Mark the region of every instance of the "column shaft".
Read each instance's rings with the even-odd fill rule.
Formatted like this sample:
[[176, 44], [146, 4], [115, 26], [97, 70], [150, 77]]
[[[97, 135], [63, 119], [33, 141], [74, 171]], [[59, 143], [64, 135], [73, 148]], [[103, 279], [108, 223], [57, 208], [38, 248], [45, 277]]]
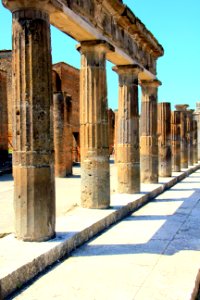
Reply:
[[188, 152], [188, 165], [193, 165], [193, 110], [188, 110], [187, 113], [187, 136]]
[[112, 49], [110, 45], [103, 41], [85, 41], [87, 42], [82, 42], [78, 49], [81, 53], [80, 89], [80, 119], [81, 165], [81, 201], [82, 207], [95, 208], [107, 208], [110, 204], [110, 180], [109, 157], [108, 132], [107, 96], [106, 75], [105, 65], [106, 61], [105, 53]]
[[27, 9], [21, 9], [13, 13], [13, 91], [14, 151], [13, 155], [14, 191], [15, 229], [17, 238], [30, 241], [41, 241], [46, 240], [54, 236], [55, 222], [55, 196], [54, 175], [53, 152], [52, 100], [51, 65], [50, 30], [49, 18], [47, 14], [41, 10]]
[[119, 97], [118, 118], [117, 147], [118, 151], [117, 156], [118, 185], [118, 193], [136, 193], [140, 191], [140, 164], [139, 141], [139, 126], [138, 103], [138, 74], [141, 69], [137, 66], [125, 65], [127, 66], [120, 66], [112, 68], [119, 74]]
[[142, 98], [141, 121], [141, 132], [140, 143], [141, 149], [140, 154], [141, 176], [141, 183], [158, 183], [158, 151], [157, 128], [157, 90], [160, 83], [157, 79], [153, 81], [141, 81], [142, 93]]
[[172, 154], [172, 171], [176, 172], [180, 172], [181, 170], [181, 164], [180, 145], [180, 111], [172, 111], [171, 114], [171, 136]]
[[198, 163], [198, 124], [196, 120], [193, 120], [193, 161], [194, 163]]
[[188, 105], [184, 104], [182, 105], [177, 105], [175, 106], [176, 110], [180, 111], [180, 134], [181, 152], [181, 168], [187, 168], [188, 166], [188, 150], [187, 133], [187, 113], [186, 108], [187, 110]]
[[159, 176], [164, 177], [170, 177], [171, 175], [172, 170], [171, 149], [171, 125], [169, 121], [171, 117], [171, 112], [170, 103], [159, 103], [158, 106], [158, 143], [159, 163]]
[[4, 162], [7, 158], [8, 154], [8, 113], [7, 104], [8, 106], [7, 99], [7, 75], [5, 71], [0, 70], [0, 161]]

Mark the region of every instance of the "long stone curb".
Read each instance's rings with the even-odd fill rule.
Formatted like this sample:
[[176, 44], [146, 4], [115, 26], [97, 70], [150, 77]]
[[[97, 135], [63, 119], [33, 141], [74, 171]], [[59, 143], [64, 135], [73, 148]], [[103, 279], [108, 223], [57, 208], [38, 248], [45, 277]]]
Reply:
[[[171, 178], [168, 182], [164, 183], [148, 193], [142, 194], [135, 200], [117, 208], [114, 207], [110, 209], [106, 210], [106, 214], [88, 226], [86, 226], [77, 232], [69, 233], [61, 237], [57, 236], [46, 250], [40, 255], [29, 261], [25, 261], [22, 265], [5, 276], [0, 275], [0, 299], [4, 299], [34, 277], [43, 271], [49, 266], [63, 258], [69, 256], [72, 251], [103, 231], [138, 209], [160, 194], [188, 176], [200, 168], [200, 165], [196, 165], [183, 172], [179, 175]], [[4, 241], [9, 243], [9, 236], [2, 239], [8, 239]], [[21, 242], [23, 247], [26, 243]], [[13, 235], [10, 240], [14, 240]], [[44, 244], [49, 242], [39, 243], [40, 244]]]

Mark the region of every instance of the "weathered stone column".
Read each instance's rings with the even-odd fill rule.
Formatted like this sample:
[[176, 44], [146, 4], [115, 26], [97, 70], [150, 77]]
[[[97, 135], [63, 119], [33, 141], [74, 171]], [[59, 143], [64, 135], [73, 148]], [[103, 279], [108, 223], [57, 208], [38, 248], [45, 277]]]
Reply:
[[180, 172], [181, 170], [181, 164], [180, 145], [180, 111], [172, 111], [171, 114], [171, 136], [172, 154], [172, 171], [175, 172]]
[[198, 163], [198, 124], [196, 120], [193, 120], [193, 157], [194, 163]]
[[170, 177], [172, 172], [172, 168], [171, 149], [171, 126], [170, 122], [171, 114], [171, 110], [170, 103], [166, 102], [162, 102], [164, 103], [158, 103], [158, 143], [159, 163], [159, 176], [164, 177]]
[[61, 92], [54, 92], [53, 97], [53, 118], [54, 134], [54, 138], [55, 158], [55, 176], [58, 177], [65, 177], [66, 175], [66, 158], [65, 154], [64, 147], [66, 141], [65, 136], [64, 111], [65, 107], [64, 106], [64, 100], [63, 93]]
[[4, 161], [7, 159], [8, 155], [8, 113], [7, 104], [8, 106], [7, 99], [7, 75], [5, 71], [0, 70], [0, 161]]
[[187, 136], [187, 123], [186, 118], [187, 120], [187, 114], [186, 110], [188, 106], [189, 105], [185, 104], [183, 105], [176, 105], [175, 107], [177, 111], [180, 111], [180, 135], [181, 149], [180, 154], [181, 152], [181, 168], [187, 168], [188, 166], [188, 153]]
[[110, 180], [109, 157], [108, 134], [107, 94], [106, 77], [106, 52], [114, 50], [112, 46], [106, 42], [101, 40], [91, 41], [83, 41], [77, 48], [81, 53], [80, 87], [80, 132], [81, 154], [81, 201], [82, 207], [93, 208], [107, 208], [110, 204]]
[[188, 151], [188, 165], [190, 165], [192, 166], [194, 162], [193, 155], [193, 114], [194, 110], [190, 109], [191, 110], [187, 110], [187, 135]]
[[194, 118], [197, 122], [197, 146], [198, 156], [198, 160], [200, 160], [200, 102], [197, 102], [196, 105], [196, 109], [194, 113]]
[[127, 65], [123, 66], [118, 66], [113, 68], [119, 75], [119, 98], [118, 115], [117, 152], [118, 189], [118, 193], [136, 193], [140, 191], [140, 158], [139, 135], [139, 126], [138, 103], [138, 75], [141, 69], [138, 65]]
[[158, 86], [162, 83], [156, 79], [151, 81], [141, 81], [142, 95], [141, 123], [141, 131], [140, 144], [141, 148], [140, 155], [141, 177], [141, 183], [158, 183], [158, 150], [157, 127], [157, 94]]
[[17, 238], [29, 241], [43, 241], [52, 238], [55, 234], [55, 197], [54, 174], [53, 151], [52, 98], [51, 63], [50, 29], [49, 17], [46, 11], [43, 11], [45, 5], [44, 1], [4, 1], [4, 3], [13, 13], [13, 63], [12, 67], [13, 85], [13, 91], [14, 151], [13, 156], [14, 190], [15, 228], [15, 233]]
[[117, 135], [118, 131], [118, 110], [115, 110], [115, 124], [114, 139], [114, 160], [116, 164], [117, 162], [117, 153], [118, 137]]

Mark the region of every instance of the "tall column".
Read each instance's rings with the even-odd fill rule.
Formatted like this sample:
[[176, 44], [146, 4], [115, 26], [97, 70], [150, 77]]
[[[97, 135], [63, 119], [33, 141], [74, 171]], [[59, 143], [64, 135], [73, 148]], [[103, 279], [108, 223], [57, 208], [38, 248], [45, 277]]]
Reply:
[[4, 162], [7, 159], [8, 155], [8, 115], [7, 104], [8, 106], [7, 99], [7, 75], [5, 71], [0, 70], [0, 161]]
[[170, 177], [172, 172], [172, 168], [171, 149], [171, 126], [170, 122], [171, 114], [171, 110], [170, 103], [164, 102], [162, 103], [158, 103], [158, 143], [159, 163], [159, 176], [164, 177]]
[[115, 110], [115, 123], [114, 138], [114, 159], [116, 165], [117, 162], [117, 149], [118, 139], [117, 135], [118, 129], [118, 110]]
[[157, 94], [158, 86], [162, 83], [157, 80], [152, 80], [150, 81], [141, 81], [142, 95], [141, 123], [141, 131], [140, 144], [141, 148], [140, 155], [141, 177], [141, 183], [158, 183], [158, 151], [157, 128]]
[[119, 76], [119, 96], [118, 117], [117, 150], [118, 148], [117, 159], [118, 183], [118, 193], [136, 193], [140, 191], [140, 170], [139, 135], [139, 126], [138, 103], [138, 75], [141, 69], [138, 65], [125, 65], [123, 66], [117, 66], [112, 69], [117, 72]]
[[14, 124], [13, 128], [14, 144], [13, 163], [14, 185], [15, 232], [17, 238], [29, 241], [43, 241], [52, 238], [55, 234], [55, 194], [54, 177], [53, 144], [52, 107], [51, 55], [49, 15], [43, 10], [44, 1], [29, 1], [25, 0], [23, 1], [3, 1], [13, 13], [13, 63], [12, 67], [13, 85], [13, 120]]
[[180, 172], [181, 170], [181, 164], [180, 145], [180, 111], [172, 111], [171, 114], [171, 136], [172, 154], [172, 171], [175, 172]]
[[187, 104], [182, 104], [184, 105], [176, 105], [175, 107], [177, 111], [180, 111], [180, 133], [181, 145], [181, 149], [180, 154], [181, 152], [181, 168], [187, 168], [188, 166], [188, 153], [187, 136], [187, 114], [186, 110], [188, 106]]
[[196, 105], [196, 109], [194, 113], [194, 118], [197, 122], [197, 148], [198, 160], [200, 160], [200, 102], [197, 102]]
[[82, 207], [93, 208], [107, 208], [110, 204], [110, 180], [109, 157], [108, 132], [107, 96], [106, 75], [106, 52], [114, 50], [112, 46], [103, 40], [83, 41], [77, 48], [81, 53], [80, 87], [80, 126], [81, 160], [81, 201]]
[[66, 175], [66, 164], [65, 145], [66, 141], [65, 134], [65, 120], [64, 116], [65, 112], [64, 98], [62, 92], [54, 92], [53, 97], [53, 118], [54, 134], [54, 138], [55, 158], [55, 176], [58, 177], [65, 177]]
[[193, 120], [193, 157], [194, 163], [198, 163], [198, 124], [196, 120]]
[[190, 109], [191, 110], [187, 110], [187, 135], [188, 151], [188, 165], [193, 165], [194, 161], [193, 160], [193, 114], [194, 110]]

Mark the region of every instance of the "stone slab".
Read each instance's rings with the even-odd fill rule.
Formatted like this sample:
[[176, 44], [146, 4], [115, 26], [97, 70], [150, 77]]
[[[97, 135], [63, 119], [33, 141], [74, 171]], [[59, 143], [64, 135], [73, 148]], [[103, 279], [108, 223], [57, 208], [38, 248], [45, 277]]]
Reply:
[[[194, 167], [174, 175], [174, 177], [166, 179], [161, 183], [153, 185], [142, 185], [142, 191], [140, 194], [126, 195], [113, 194], [111, 198], [111, 208], [106, 210], [84, 209], [77, 207], [69, 211], [64, 215], [57, 216], [57, 222], [56, 229], [57, 235], [55, 239], [46, 242], [36, 243], [23, 242], [15, 239], [13, 234], [8, 235], [0, 240], [0, 281], [1, 299], [8, 295], [49, 266], [63, 258], [68, 256], [72, 251], [82, 244], [130, 214], [173, 185], [177, 182], [200, 168], [200, 165], [195, 165]], [[156, 249], [161, 251], [162, 247], [165, 243], [165, 240], [161, 241], [156, 239], [151, 241], [151, 245], [149, 245], [147, 250], [152, 249]], [[141, 252], [140, 247], [137, 252]], [[178, 225], [179, 220], [175, 221]]]

